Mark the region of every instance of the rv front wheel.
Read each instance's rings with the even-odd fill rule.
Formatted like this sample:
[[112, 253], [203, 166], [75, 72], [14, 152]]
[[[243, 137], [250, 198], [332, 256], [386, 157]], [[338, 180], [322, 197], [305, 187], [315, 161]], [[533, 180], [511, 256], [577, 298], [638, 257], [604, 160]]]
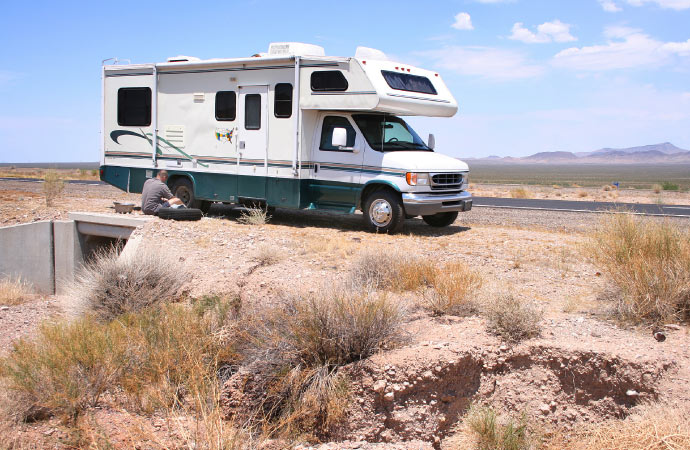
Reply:
[[374, 192], [368, 196], [364, 204], [363, 210], [365, 222], [367, 226], [377, 232], [392, 233], [396, 233], [402, 228], [405, 216], [403, 206], [400, 197], [389, 190], [380, 190]]

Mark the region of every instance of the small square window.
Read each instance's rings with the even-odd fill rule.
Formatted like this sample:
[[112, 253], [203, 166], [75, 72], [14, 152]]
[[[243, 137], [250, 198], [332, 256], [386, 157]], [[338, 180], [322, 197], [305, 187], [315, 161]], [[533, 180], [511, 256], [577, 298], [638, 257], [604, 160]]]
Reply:
[[233, 91], [220, 91], [216, 93], [215, 108], [215, 116], [217, 121], [234, 121], [236, 117], [236, 93]]
[[293, 86], [289, 83], [279, 83], [275, 85], [274, 100], [274, 115], [278, 118], [290, 118], [292, 114], [292, 108]]
[[151, 125], [151, 100], [152, 96], [151, 89], [147, 87], [137, 87], [135, 88], [119, 88], [118, 93], [117, 118], [119, 126], [147, 126]]
[[328, 71], [316, 71], [311, 74], [311, 85], [312, 91], [346, 91], [349, 86], [347, 80], [341, 71], [335, 70]]

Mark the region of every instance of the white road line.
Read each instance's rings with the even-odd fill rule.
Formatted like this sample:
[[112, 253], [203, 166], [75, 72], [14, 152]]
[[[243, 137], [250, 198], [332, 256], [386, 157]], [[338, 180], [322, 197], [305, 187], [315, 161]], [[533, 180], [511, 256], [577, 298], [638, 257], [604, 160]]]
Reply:
[[690, 207], [686, 207], [668, 206], [662, 206], [662, 208], [667, 209], [677, 209], [686, 210], [690, 210]]
[[533, 207], [511, 206], [502, 206], [486, 205], [474, 204], [473, 207], [481, 207], [494, 208], [511, 209], [534, 210], [566, 212], [579, 212], [584, 213], [607, 214], [609, 213], [637, 215], [646, 216], [673, 217], [690, 218], [690, 215], [670, 214], [645, 213], [639, 212], [616, 211], [602, 210], [591, 210], [569, 209], [559, 209], [551, 208]]

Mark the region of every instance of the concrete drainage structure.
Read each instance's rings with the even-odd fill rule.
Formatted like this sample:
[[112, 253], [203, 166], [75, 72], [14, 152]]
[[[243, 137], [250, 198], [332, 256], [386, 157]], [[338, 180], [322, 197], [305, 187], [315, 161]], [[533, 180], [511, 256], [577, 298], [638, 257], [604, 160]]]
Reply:
[[42, 294], [62, 294], [73, 281], [78, 269], [98, 251], [114, 247], [125, 254], [134, 251], [138, 241], [132, 234], [136, 228], [145, 224], [149, 218], [93, 213], [76, 212], [68, 214], [69, 220], [43, 221], [0, 228], [0, 278], [18, 278], [32, 284], [35, 291]]

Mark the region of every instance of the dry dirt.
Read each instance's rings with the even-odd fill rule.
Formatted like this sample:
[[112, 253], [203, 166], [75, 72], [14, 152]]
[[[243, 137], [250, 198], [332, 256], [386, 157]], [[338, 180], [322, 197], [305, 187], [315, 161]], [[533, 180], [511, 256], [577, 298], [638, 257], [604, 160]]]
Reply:
[[[189, 287], [192, 295], [220, 292], [238, 293], [244, 302], [275, 302], [284, 291], [315, 291], [346, 276], [362, 249], [401, 250], [442, 263], [460, 260], [480, 272], [485, 281], [480, 298], [508, 292], [543, 309], [542, 336], [518, 345], [506, 345], [487, 332], [484, 318], [432, 317], [410, 305], [404, 345], [348, 367], [354, 394], [347, 421], [337, 442], [299, 448], [342, 449], [389, 448], [412, 449], [441, 448], [471, 401], [483, 401], [509, 412], [524, 413], [535, 423], [560, 429], [626, 416], [640, 401], [659, 401], [672, 408], [690, 408], [690, 337], [686, 326], [667, 328], [665, 342], [657, 342], [649, 329], [627, 329], [605, 319], [606, 304], [598, 298], [607, 286], [605, 276], [580, 253], [588, 230], [597, 224], [598, 215], [561, 212], [498, 210], [481, 207], [463, 214], [453, 226], [440, 230], [426, 226], [419, 218], [408, 221], [402, 234], [393, 236], [368, 233], [359, 216], [278, 210], [265, 226], [240, 225], [238, 210], [214, 205], [209, 216], [197, 222], [172, 222], [155, 218], [138, 231], [146, 244], [168, 248], [195, 271]], [[45, 208], [40, 184], [0, 181], [0, 226], [66, 217], [68, 211], [112, 212], [112, 200], [139, 201], [139, 196], [126, 194], [107, 186], [68, 185], [58, 208]], [[155, 441], [179, 449], [185, 442], [168, 419], [138, 416], [103, 404], [92, 416], [120, 448], [161, 448]], [[0, 310], [0, 354], [8, 351], [18, 337], [31, 335], [41, 321], [62, 315], [61, 300], [51, 297]], [[12, 436], [30, 436], [38, 448], [69, 448], [69, 432], [56, 420], [13, 427]], [[276, 263], [260, 266], [256, 258], [267, 249], [278, 257]], [[680, 224], [690, 224], [687, 219], [676, 219]]]

